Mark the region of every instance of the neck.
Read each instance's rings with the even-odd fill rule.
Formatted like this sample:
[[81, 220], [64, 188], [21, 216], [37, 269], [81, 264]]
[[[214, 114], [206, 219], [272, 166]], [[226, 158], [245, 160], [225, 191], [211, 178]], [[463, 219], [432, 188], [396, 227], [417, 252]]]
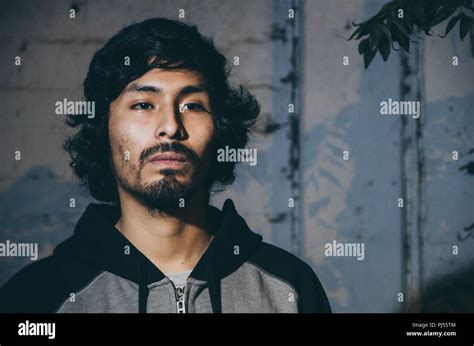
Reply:
[[121, 193], [120, 198], [121, 217], [115, 226], [129, 241], [165, 274], [191, 270], [197, 263], [213, 239], [206, 221], [207, 198], [202, 191], [196, 191], [192, 198], [186, 202], [186, 206], [180, 209], [173, 215], [161, 213], [153, 213], [127, 194]]

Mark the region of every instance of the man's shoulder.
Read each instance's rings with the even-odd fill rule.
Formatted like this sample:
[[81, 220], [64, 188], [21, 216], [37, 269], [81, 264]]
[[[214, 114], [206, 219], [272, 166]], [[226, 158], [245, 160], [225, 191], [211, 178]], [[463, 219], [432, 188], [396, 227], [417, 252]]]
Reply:
[[310, 265], [295, 255], [277, 246], [262, 242], [259, 248], [247, 261], [276, 278], [286, 282], [294, 288], [298, 295], [301, 303], [301, 310], [304, 312], [331, 312], [326, 294], [322, 285], [316, 274]]
[[280, 271], [282, 274], [287, 273], [283, 276], [288, 276], [292, 273], [300, 275], [309, 275], [314, 274], [314, 272], [309, 264], [308, 264], [300, 258], [286, 250], [277, 246], [264, 242], [262, 242], [259, 248], [249, 259], [250, 262], [270, 272]]
[[44, 296], [52, 294], [60, 281], [58, 277], [59, 268], [53, 255], [39, 260], [24, 267], [6, 282], [0, 289], [0, 312], [36, 312], [37, 308], [47, 305], [48, 299]]
[[44, 313], [56, 311], [62, 302], [75, 290], [93, 277], [97, 272], [94, 268], [90, 268], [81, 263], [73, 261], [68, 258], [51, 255], [26, 266], [10, 278], [0, 289], [0, 313], [33, 313], [40, 312]]

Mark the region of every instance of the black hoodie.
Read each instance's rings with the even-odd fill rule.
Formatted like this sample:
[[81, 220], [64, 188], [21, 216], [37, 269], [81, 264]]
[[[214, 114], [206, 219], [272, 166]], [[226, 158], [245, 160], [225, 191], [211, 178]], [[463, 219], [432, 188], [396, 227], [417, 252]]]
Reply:
[[[6, 283], [0, 290], [0, 312], [154, 312], [177, 312], [175, 290], [172, 282], [146, 257], [131, 244], [114, 226], [120, 217], [120, 208], [102, 204], [90, 204], [78, 222], [73, 235], [55, 248], [53, 255], [25, 267]], [[184, 303], [188, 312], [331, 312], [325, 292], [311, 267], [290, 253], [262, 241], [262, 237], [251, 231], [242, 217], [236, 211], [233, 203], [229, 198], [224, 204], [223, 211], [208, 205], [208, 213], [212, 221], [214, 238], [187, 279], [184, 291]]]

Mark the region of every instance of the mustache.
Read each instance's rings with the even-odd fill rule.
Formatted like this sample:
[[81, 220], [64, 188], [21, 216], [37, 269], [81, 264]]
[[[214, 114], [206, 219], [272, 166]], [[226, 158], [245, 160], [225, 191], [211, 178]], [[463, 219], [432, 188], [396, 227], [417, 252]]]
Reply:
[[142, 166], [144, 165], [146, 159], [151, 156], [155, 155], [157, 153], [169, 152], [173, 152], [177, 154], [183, 155], [187, 161], [189, 161], [193, 164], [199, 161], [198, 155], [192, 150], [188, 148], [182, 144], [178, 142], [163, 142], [144, 150], [141, 154], [139, 159]]

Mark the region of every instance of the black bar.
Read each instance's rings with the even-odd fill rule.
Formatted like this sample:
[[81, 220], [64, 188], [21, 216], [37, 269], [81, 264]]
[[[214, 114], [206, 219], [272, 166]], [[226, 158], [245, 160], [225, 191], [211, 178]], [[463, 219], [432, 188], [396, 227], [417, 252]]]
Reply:
[[[89, 343], [112, 344], [131, 344], [136, 345], [144, 343], [162, 344], [166, 343], [203, 344], [286, 344], [291, 345], [304, 343], [311, 344], [405, 344], [428, 345], [474, 345], [474, 314], [335, 314], [329, 315], [291, 314], [224, 314], [220, 315], [204, 314], [72, 314], [9, 314], [0, 316], [0, 345], [19, 344], [85, 344]], [[19, 324], [27, 321], [37, 323], [55, 323], [55, 339], [49, 339], [47, 335], [37, 336], [19, 336]], [[455, 336], [441, 335], [408, 336], [407, 332], [433, 333], [456, 332]]]

